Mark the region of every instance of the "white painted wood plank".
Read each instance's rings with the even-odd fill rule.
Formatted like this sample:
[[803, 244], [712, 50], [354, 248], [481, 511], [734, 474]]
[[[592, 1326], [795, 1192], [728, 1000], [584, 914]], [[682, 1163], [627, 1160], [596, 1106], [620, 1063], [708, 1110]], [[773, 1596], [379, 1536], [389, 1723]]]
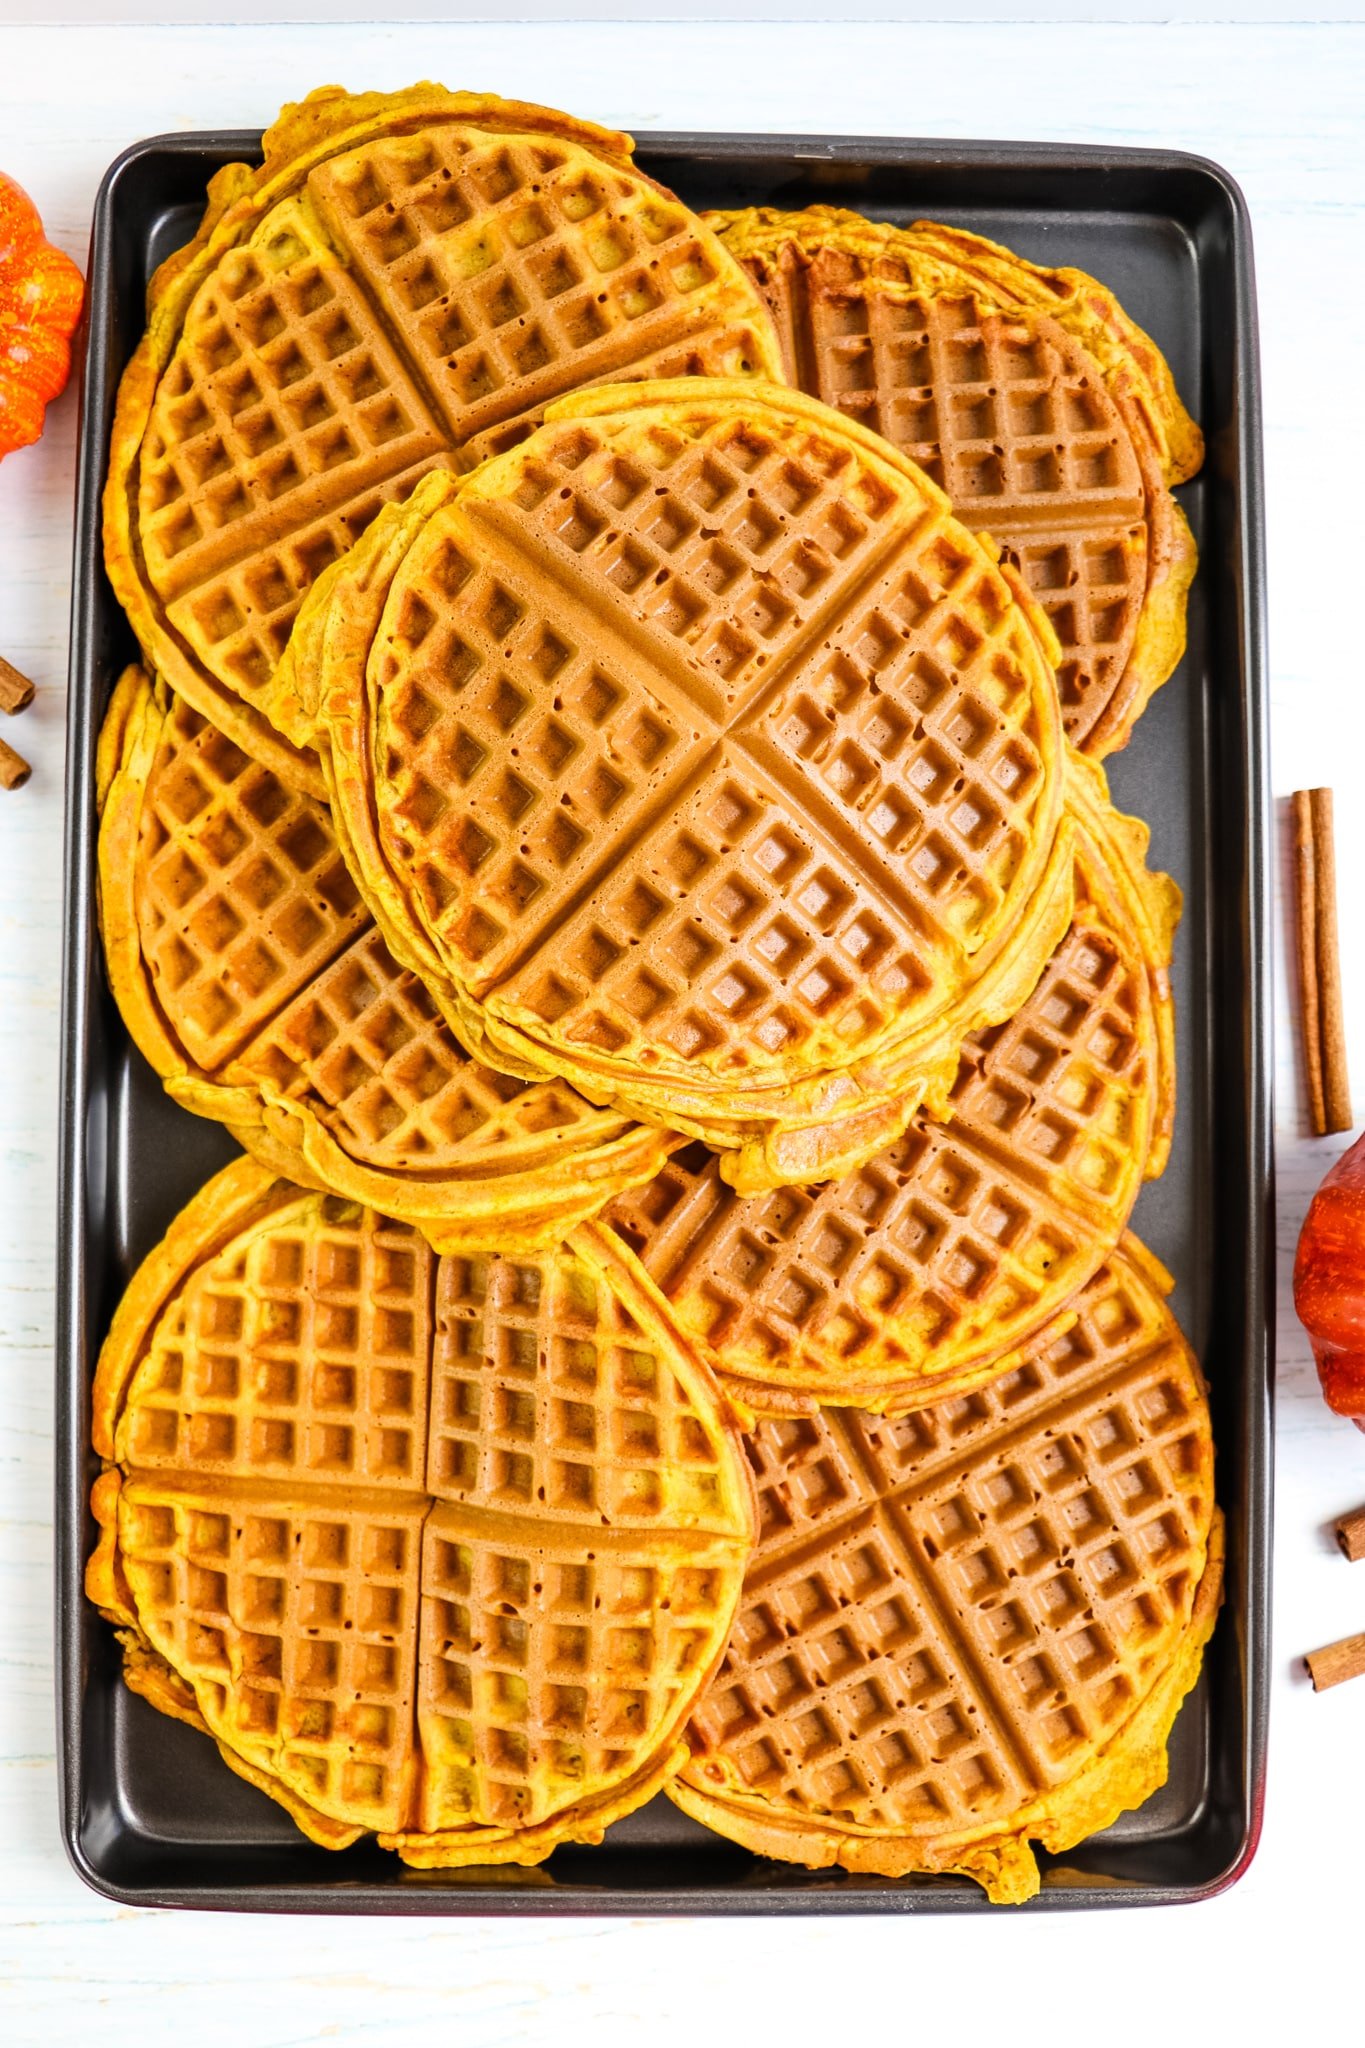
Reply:
[[[0, 464], [0, 648], [41, 682], [40, 702], [12, 731], [36, 768], [29, 788], [0, 802], [0, 1842], [0, 2040], [137, 2039], [140, 2047], [454, 2038], [479, 2048], [545, 2035], [570, 2043], [788, 2037], [813, 2043], [859, 2029], [974, 2032], [1003, 2019], [1025, 2043], [1085, 2029], [1117, 2042], [1151, 2036], [1154, 2000], [1178, 2043], [1218, 2026], [1309, 2029], [1355, 1991], [1358, 1843], [1365, 1833], [1365, 1686], [1316, 1697], [1290, 1674], [1294, 1653], [1365, 1625], [1365, 1568], [1347, 1568], [1323, 1531], [1336, 1511], [1365, 1499], [1365, 1440], [1324, 1410], [1288, 1300], [1288, 1267], [1303, 1205], [1335, 1147], [1305, 1138], [1282, 973], [1278, 999], [1280, 1327], [1276, 1689], [1267, 1821], [1261, 1856], [1237, 1892], [1197, 1912], [979, 1921], [708, 1924], [287, 1922], [120, 1913], [85, 1891], [67, 1869], [57, 1840], [52, 1749], [50, 1589], [51, 1374], [62, 759], [73, 409], [66, 399], [41, 446]], [[1256, 229], [1265, 369], [1276, 792], [1326, 781], [1337, 788], [1346, 992], [1358, 1107], [1365, 1102], [1365, 680], [1355, 630], [1365, 344], [1365, 30], [1358, 28], [567, 25], [0, 30], [0, 162], [32, 190], [61, 244], [83, 260], [93, 194], [105, 165], [129, 140], [164, 129], [260, 124], [282, 100], [329, 78], [390, 87], [424, 75], [517, 92], [632, 127], [1009, 136], [1178, 146], [1221, 159], [1245, 185]]]

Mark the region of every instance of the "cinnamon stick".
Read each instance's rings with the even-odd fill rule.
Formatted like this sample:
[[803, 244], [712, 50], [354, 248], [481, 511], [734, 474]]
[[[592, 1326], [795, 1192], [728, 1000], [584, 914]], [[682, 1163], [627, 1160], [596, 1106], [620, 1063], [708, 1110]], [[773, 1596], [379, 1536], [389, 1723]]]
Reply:
[[21, 787], [29, 778], [31, 771], [29, 763], [4, 740], [0, 738], [0, 788], [11, 790]]
[[1340, 1547], [1348, 1560], [1353, 1562], [1365, 1558], [1365, 1505], [1341, 1517], [1334, 1526]]
[[1365, 1673], [1365, 1634], [1356, 1634], [1307, 1655], [1305, 1661], [1315, 1691], [1321, 1691]]
[[24, 709], [33, 699], [36, 690], [33, 682], [5, 659], [0, 656], [0, 709], [9, 714], [14, 714]]
[[1351, 1129], [1352, 1120], [1341, 991], [1331, 789], [1294, 792], [1292, 803], [1294, 825], [1298, 956], [1305, 1069], [1313, 1130], [1319, 1135]]

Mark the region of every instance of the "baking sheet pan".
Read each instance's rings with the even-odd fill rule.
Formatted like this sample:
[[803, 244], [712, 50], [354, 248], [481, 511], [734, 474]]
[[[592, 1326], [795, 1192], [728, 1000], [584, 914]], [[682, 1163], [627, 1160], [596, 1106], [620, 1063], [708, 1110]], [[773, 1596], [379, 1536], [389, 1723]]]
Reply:
[[[1230, 1531], [1226, 1602], [1199, 1686], [1178, 1717], [1167, 1787], [1108, 1831], [1044, 1865], [1043, 1892], [1027, 1911], [1169, 1902], [1206, 1896], [1234, 1881], [1254, 1853], [1264, 1787], [1270, 1608], [1272, 1243], [1270, 1238], [1268, 821], [1259, 394], [1250, 234], [1241, 194], [1216, 165], [1170, 152], [862, 139], [653, 135], [639, 149], [640, 164], [696, 207], [831, 201], [902, 222], [924, 215], [987, 233], [1039, 262], [1076, 265], [1101, 277], [1164, 350], [1209, 446], [1204, 471], [1178, 493], [1201, 545], [1186, 657], [1109, 770], [1116, 800], [1152, 824], [1152, 863], [1173, 872], [1186, 894], [1175, 959], [1180, 1103], [1170, 1168], [1140, 1199], [1133, 1225], [1176, 1275], [1175, 1306], [1211, 1381], [1218, 1490]], [[92, 1544], [89, 1388], [97, 1351], [126, 1278], [185, 1201], [235, 1149], [224, 1131], [173, 1106], [129, 1042], [103, 980], [95, 918], [94, 749], [106, 696], [135, 643], [102, 573], [98, 510], [117, 380], [141, 333], [148, 275], [195, 231], [208, 177], [226, 161], [260, 158], [254, 133], [154, 137], [113, 164], [97, 199], [91, 255], [77, 493], [70, 684], [58, 1271], [56, 1581], [62, 1832], [76, 1869], [98, 1890], [125, 1903], [287, 1911], [732, 1913], [988, 1910], [977, 1886], [960, 1879], [891, 1880], [812, 1872], [756, 1858], [691, 1822], [662, 1797], [611, 1830], [599, 1848], [563, 1847], [542, 1868], [416, 1873], [368, 1843], [339, 1855], [307, 1844], [280, 1808], [228, 1772], [211, 1743], [126, 1691], [115, 1637], [81, 1595], [83, 1564]]]

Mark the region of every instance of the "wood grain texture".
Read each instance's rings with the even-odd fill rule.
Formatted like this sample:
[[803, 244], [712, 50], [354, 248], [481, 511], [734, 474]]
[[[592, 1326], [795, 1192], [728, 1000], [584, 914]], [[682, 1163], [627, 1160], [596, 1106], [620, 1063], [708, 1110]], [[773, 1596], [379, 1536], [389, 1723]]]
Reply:
[[1358, 1633], [1332, 1644], [1308, 1653], [1304, 1661], [1315, 1690], [1320, 1692], [1365, 1675], [1365, 1633]]
[[[1359, 1588], [1333, 1537], [1334, 1517], [1365, 1498], [1365, 1437], [1326, 1413], [1289, 1297], [1293, 1243], [1312, 1188], [1347, 1140], [1308, 1138], [1288, 1006], [1289, 892], [1277, 897], [1279, 1396], [1277, 1641], [1270, 1786], [1262, 1853], [1237, 1890], [1199, 1911], [914, 1923], [292, 1922], [119, 1912], [85, 1891], [66, 1866], [57, 1837], [51, 1681], [51, 1373], [63, 739], [75, 394], [57, 404], [43, 442], [0, 465], [0, 651], [39, 685], [20, 729], [33, 780], [0, 808], [0, 1840], [0, 2041], [131, 2040], [143, 2048], [284, 2048], [322, 2041], [619, 2044], [772, 2039], [811, 2044], [905, 2025], [958, 2040], [996, 2024], [1007, 1999], [1012, 2039], [1055, 2041], [1059, 2009], [1106, 2043], [1150, 2038], [1152, 2008], [1131, 1994], [1139, 1951], [1183, 2042], [1241, 2026], [1258, 2042], [1348, 2008], [1360, 1916], [1355, 1844], [1365, 1835], [1365, 1688], [1311, 1694], [1302, 1655], [1359, 1627]], [[1365, 871], [1365, 703], [1352, 631], [1365, 374], [1365, 29], [1348, 27], [426, 26], [87, 30], [0, 28], [0, 161], [34, 194], [58, 243], [83, 262], [98, 177], [124, 144], [157, 130], [251, 125], [322, 80], [392, 86], [423, 76], [517, 92], [628, 126], [1025, 137], [1184, 147], [1222, 161], [1245, 186], [1255, 224], [1265, 378], [1276, 794], [1329, 781], [1337, 788], [1337, 855], [1343, 878]], [[1340, 908], [1346, 1016], [1358, 1075], [1365, 1072], [1365, 895], [1344, 884]], [[1312, 1968], [1286, 1951], [1307, 1914], [1311, 1888]]]
[[1365, 1507], [1359, 1507], [1338, 1518], [1335, 1524], [1335, 1532], [1338, 1543], [1348, 1562], [1358, 1562], [1365, 1558]]
[[35, 688], [31, 680], [21, 674], [17, 668], [0, 656], [0, 710], [9, 715], [13, 715], [23, 710], [33, 699]]

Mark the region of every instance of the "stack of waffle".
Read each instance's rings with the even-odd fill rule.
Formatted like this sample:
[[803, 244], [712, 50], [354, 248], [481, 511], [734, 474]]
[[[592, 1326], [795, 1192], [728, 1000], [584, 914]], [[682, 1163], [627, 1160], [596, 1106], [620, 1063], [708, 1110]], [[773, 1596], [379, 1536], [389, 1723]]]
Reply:
[[1113, 810], [1101, 765], [1179, 658], [1194, 545], [1169, 489], [1197, 467], [1200, 444], [1158, 352], [1098, 283], [929, 224], [894, 230], [828, 208], [697, 217], [633, 167], [629, 139], [529, 106], [422, 86], [393, 96], [316, 93], [266, 135], [264, 166], [220, 173], [199, 235], [153, 281], [148, 331], [121, 388], [106, 505], [107, 561], [147, 660], [115, 689], [100, 750], [100, 902], [111, 985], [133, 1039], [177, 1100], [230, 1126], [250, 1155], [209, 1183], [131, 1280], [94, 1387], [98, 1535], [88, 1586], [120, 1631], [132, 1687], [212, 1735], [228, 1763], [333, 1848], [368, 1832], [422, 1866], [539, 1860], [664, 1791], [707, 1825], [764, 1855], [882, 1874], [969, 1873], [1001, 1900], [1038, 1888], [1034, 1844], [1061, 1851], [1149, 1794], [1218, 1607], [1221, 1549], [1205, 1388], [1128, 1216], [1170, 1148], [1175, 1083], [1168, 969], [1180, 894], [1146, 865], [1146, 828]]

